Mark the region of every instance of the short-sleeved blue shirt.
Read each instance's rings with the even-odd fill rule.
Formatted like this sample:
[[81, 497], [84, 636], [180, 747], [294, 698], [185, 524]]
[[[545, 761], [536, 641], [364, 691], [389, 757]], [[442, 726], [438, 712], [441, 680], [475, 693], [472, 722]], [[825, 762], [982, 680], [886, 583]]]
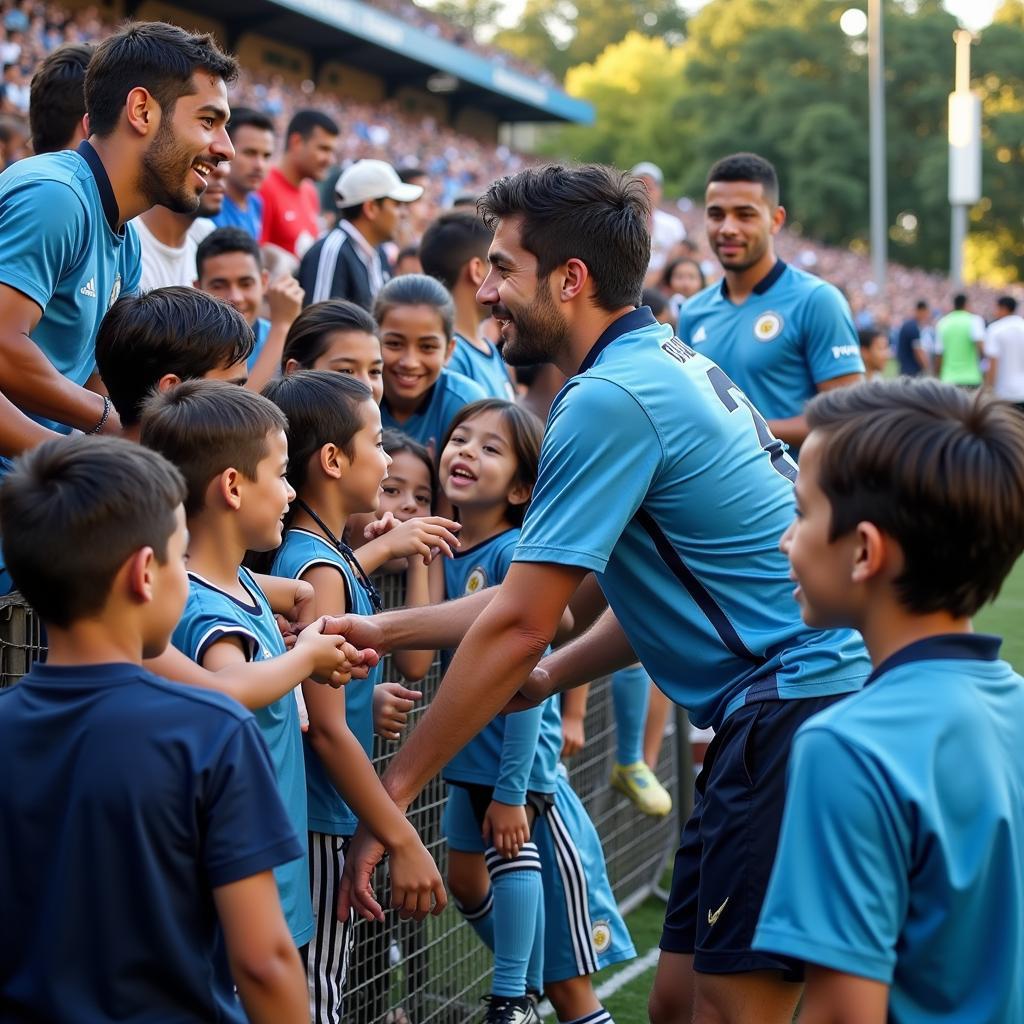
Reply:
[[512, 401], [516, 397], [507, 366], [497, 348], [488, 339], [480, 339], [487, 347], [487, 353], [483, 352], [461, 335], [455, 334], [456, 344], [453, 354], [447, 365], [447, 369], [460, 374], [478, 383], [488, 396]]
[[391, 428], [399, 430], [428, 448], [435, 457], [439, 457], [441, 445], [448, 428], [455, 415], [467, 404], [487, 397], [483, 388], [474, 381], [444, 368], [434, 385], [424, 396], [419, 409], [402, 424], [395, 418], [389, 409], [386, 395], [381, 404], [381, 417], [384, 428]]
[[265, 744], [251, 714], [227, 696], [159, 679], [137, 666], [123, 663], [82, 666], [36, 665], [18, 685], [0, 692], [0, 748], [4, 756], [4, 782], [0, 790], [0, 921], [0, 1015], [4, 1020], [173, 1021], [245, 1021], [245, 1014], [236, 999], [212, 891], [301, 857], [303, 850], [282, 804]]
[[807, 401], [815, 395], [819, 384], [837, 377], [864, 372], [857, 335], [848, 304], [836, 287], [819, 278], [779, 261], [740, 306], [731, 302], [725, 280], [701, 291], [686, 302], [679, 313], [678, 338], [721, 367], [768, 420], [800, 416]]
[[[562, 743], [560, 701], [556, 695], [534, 709], [495, 718], [448, 763], [443, 773], [445, 780], [493, 786], [495, 800], [514, 806], [523, 805], [527, 792], [553, 793], [557, 786], [557, 769]], [[519, 529], [509, 529], [472, 548], [457, 552], [455, 557], [444, 561], [446, 594], [453, 599], [499, 584], [504, 578], [511, 564], [520, 533]]]
[[262, 229], [263, 207], [263, 197], [257, 192], [249, 192], [246, 198], [244, 209], [240, 207], [226, 193], [224, 196], [221, 211], [211, 219], [218, 228], [225, 227], [232, 227], [239, 228], [251, 235], [256, 241], [260, 240]]
[[553, 403], [545, 433], [537, 483], [514, 560], [557, 563], [593, 570], [640, 660], [664, 693], [690, 711], [695, 725], [719, 727], [727, 714], [746, 702], [837, 694], [859, 689], [870, 668], [861, 640], [850, 630], [818, 631], [803, 624], [779, 540], [793, 520], [795, 466], [745, 397], [717, 365], [680, 342], [645, 307], [623, 315], [600, 337], [577, 376], [570, 379]]
[[[31, 338], [63, 377], [83, 386], [95, 370], [95, 340], [101, 319], [119, 295], [137, 292], [141, 271], [141, 248], [133, 226], [118, 227], [119, 213], [110, 182], [100, 160], [87, 141], [75, 151], [63, 151], [20, 160], [0, 174], [0, 282], [24, 294], [44, 311]], [[65, 434], [70, 428], [29, 413], [34, 420]]]
[[[366, 591], [341, 553], [325, 539], [306, 530], [293, 528], [287, 531], [273, 562], [272, 575], [298, 580], [314, 566], [327, 566], [338, 571], [343, 578], [350, 612], [361, 615], [372, 615], [375, 610]], [[358, 822], [356, 815], [335, 789], [320, 759], [307, 739], [303, 736], [303, 749], [305, 758], [309, 830], [347, 837], [355, 833]], [[346, 723], [368, 757], [372, 757], [373, 734], [373, 694], [375, 685], [381, 680], [382, 666], [378, 664], [364, 680], [353, 679], [344, 689]], [[339, 615], [346, 609], [338, 609]]]
[[794, 740], [783, 824], [773, 873], [754, 943], [755, 947], [888, 984], [890, 1020], [899, 1024], [929, 1024], [948, 1021], [1024, 1021], [1024, 680], [998, 658], [999, 638], [974, 635], [946, 635], [915, 642], [882, 662], [863, 691], [820, 713], [801, 727]]
[[[296, 945], [303, 946], [313, 936], [313, 922], [309, 891], [308, 860], [306, 845], [307, 821], [306, 787], [300, 723], [295, 695], [290, 692], [268, 706], [252, 712], [269, 751], [280, 794], [302, 846], [302, 857], [274, 870], [285, 916]], [[189, 573], [190, 589], [185, 609], [172, 637], [173, 645], [200, 665], [206, 652], [217, 641], [232, 638], [241, 640], [249, 661], [272, 658], [286, 653], [284, 642], [266, 598], [248, 571], [240, 567], [238, 580], [252, 600], [243, 602], [194, 573]]]

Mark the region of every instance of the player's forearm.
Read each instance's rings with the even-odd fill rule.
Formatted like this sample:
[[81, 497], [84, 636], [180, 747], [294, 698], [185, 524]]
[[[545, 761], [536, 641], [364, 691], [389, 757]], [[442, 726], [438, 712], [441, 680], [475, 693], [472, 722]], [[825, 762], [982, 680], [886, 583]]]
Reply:
[[559, 693], [590, 682], [636, 663], [637, 657], [629, 641], [611, 610], [607, 609], [586, 633], [544, 658], [539, 667], [545, 670], [552, 685], [551, 693]]
[[475, 594], [430, 607], [402, 609], [376, 616], [374, 622], [382, 629], [386, 651], [400, 650], [451, 649], [457, 648], [478, 617], [490, 603], [498, 591], [496, 586]]
[[304, 971], [296, 948], [289, 942], [282, 942], [272, 955], [268, 955], [258, 968], [245, 966], [231, 960], [232, 972], [245, 1013], [250, 1024], [309, 1024], [309, 994]]
[[55, 439], [61, 435], [36, 423], [23, 413], [1, 393], [0, 395], [0, 455], [13, 457], [33, 448], [47, 440]]
[[799, 447], [806, 439], [809, 433], [809, 429], [805, 415], [799, 416], [780, 419], [768, 419], [768, 425], [773, 435], [793, 447]]
[[360, 564], [368, 575], [374, 573], [382, 566], [395, 557], [391, 549], [391, 542], [387, 533], [368, 541], [359, 547], [358, 558]]
[[[392, 762], [384, 778], [385, 788], [403, 811], [446, 763], [499, 712], [523, 683], [550, 642], [557, 622], [553, 621], [547, 634], [523, 622], [514, 603], [498, 599], [485, 610], [459, 647], [437, 694], [423, 718]], [[459, 605], [474, 603], [485, 596], [486, 592], [445, 605], [440, 611], [449, 611]]]

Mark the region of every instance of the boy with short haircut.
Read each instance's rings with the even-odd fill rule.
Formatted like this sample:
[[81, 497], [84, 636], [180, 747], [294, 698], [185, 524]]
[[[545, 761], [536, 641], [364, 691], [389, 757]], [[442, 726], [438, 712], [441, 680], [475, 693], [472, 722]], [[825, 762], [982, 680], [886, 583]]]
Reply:
[[906, 379], [834, 391], [816, 398], [806, 409], [810, 430], [797, 483], [798, 517], [783, 537], [805, 622], [818, 627], [849, 625], [861, 630], [875, 669], [865, 688], [806, 722], [794, 739], [785, 814], [774, 868], [754, 946], [809, 963], [801, 1022], [1024, 1021], [1024, 681], [998, 656], [999, 638], [972, 633], [971, 616], [996, 594], [1024, 547], [1024, 423], [1009, 405], [930, 380]]
[[[304, 292], [293, 276], [287, 274], [281, 275], [271, 282], [256, 241], [251, 235], [236, 227], [223, 227], [211, 232], [199, 245], [196, 256], [196, 288], [231, 304], [243, 317], [255, 336], [255, 345], [247, 361], [250, 390], [258, 391], [279, 372], [285, 339], [292, 324], [302, 309]], [[270, 320], [261, 316], [265, 298], [269, 306]]]
[[488, 271], [488, 250], [494, 232], [474, 213], [457, 211], [444, 214], [427, 229], [420, 244], [420, 259], [424, 273], [439, 280], [452, 294], [455, 310], [454, 332], [455, 348], [446, 365], [447, 369], [461, 374], [478, 383], [490, 397], [514, 400], [515, 394], [509, 369], [495, 345], [481, 335], [480, 323], [489, 316], [489, 310], [477, 303], [476, 294]]
[[5, 753], [5, 785], [0, 788], [0, 870], [11, 883], [0, 887], [0, 1002], [5, 1020], [175, 1021], [308, 1022], [304, 978], [276, 894], [270, 869], [301, 860], [302, 846], [280, 800], [269, 760], [252, 715], [226, 696], [166, 681], [144, 670], [140, 662], [163, 651], [186, 599], [184, 481], [160, 455], [120, 439], [76, 437], [47, 442], [21, 459], [0, 490], [0, 519], [7, 562], [16, 584], [46, 625], [50, 654], [14, 687], [0, 692], [0, 747]]
[[[247, 551], [270, 551], [281, 543], [283, 517], [295, 494], [286, 481], [287, 445], [284, 416], [273, 403], [246, 390], [221, 382], [193, 380], [150, 398], [143, 417], [142, 442], [169, 458], [180, 470], [187, 484], [185, 507], [189, 531], [189, 596], [171, 640], [175, 647], [210, 672], [236, 671], [247, 664], [252, 677], [287, 677], [292, 687], [311, 676], [328, 676], [345, 669], [344, 639], [305, 629], [292, 651], [287, 650], [265, 594], [241, 563]], [[288, 692], [254, 714], [268, 747], [281, 794], [296, 832], [305, 840], [307, 813], [305, 779], [298, 706]], [[275, 873], [285, 914], [295, 945], [302, 947], [313, 935], [305, 841], [302, 859], [280, 867]]]
[[163, 391], [185, 380], [204, 378], [245, 385], [248, 375], [246, 365], [254, 346], [253, 331], [233, 306], [191, 288], [174, 286], [119, 299], [106, 314], [100, 326], [96, 344], [96, 364], [101, 377], [128, 439], [138, 441], [143, 405], [153, 391]]

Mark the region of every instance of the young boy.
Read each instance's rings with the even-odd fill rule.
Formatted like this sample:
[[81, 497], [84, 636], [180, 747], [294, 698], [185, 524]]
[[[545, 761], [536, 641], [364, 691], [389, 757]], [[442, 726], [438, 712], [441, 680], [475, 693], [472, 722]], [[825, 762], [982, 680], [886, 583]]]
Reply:
[[[284, 475], [287, 464], [286, 420], [276, 406], [260, 396], [222, 382], [193, 380], [150, 398], [143, 416], [142, 442], [169, 458], [180, 469], [188, 488], [185, 507], [189, 530], [189, 597], [171, 640], [175, 647], [210, 672], [236, 672], [248, 662], [249, 675], [295, 686], [310, 676], [328, 676], [344, 668], [343, 639], [304, 629], [292, 651], [288, 651], [266, 598], [250, 573], [240, 565], [247, 551], [270, 551], [281, 543], [282, 519], [294, 495]], [[306, 791], [297, 702], [291, 693], [286, 693], [254, 713], [268, 747], [278, 784], [294, 828], [304, 840], [306, 832]], [[304, 946], [314, 933], [304, 844], [302, 857], [275, 872], [285, 913], [296, 946]]]
[[865, 367], [866, 379], [870, 381], [881, 379], [890, 361], [894, 357], [890, 346], [888, 332], [881, 328], [865, 328], [858, 331], [858, 338], [861, 355]]
[[[271, 283], [268, 271], [263, 266], [260, 250], [254, 238], [240, 228], [222, 227], [210, 233], [199, 245], [196, 255], [196, 288], [226, 301], [239, 311], [255, 335], [255, 346], [247, 362], [250, 390], [259, 391], [263, 385], [279, 372], [284, 343], [290, 327], [302, 309], [304, 291], [291, 275], [281, 275]], [[270, 320], [261, 317], [265, 298], [269, 307]]]
[[278, 794], [269, 759], [252, 715], [227, 697], [166, 681], [143, 670], [141, 660], [163, 651], [186, 600], [184, 481], [160, 455], [117, 438], [74, 437], [46, 443], [20, 460], [0, 491], [4, 551], [15, 583], [45, 623], [50, 654], [16, 686], [0, 692], [0, 749], [4, 750], [5, 778], [0, 791], [0, 869], [11, 884], [0, 886], [0, 1013], [4, 1020], [93, 1021], [309, 1021], [302, 968], [283, 917], [270, 869], [301, 863], [302, 847]]
[[805, 723], [795, 737], [781, 839], [754, 946], [808, 962], [809, 970], [801, 1022], [1024, 1021], [1024, 681], [998, 658], [999, 638], [973, 634], [970, 617], [995, 596], [1024, 547], [1024, 423], [1009, 405], [929, 380], [905, 379], [828, 392], [808, 405], [809, 437], [801, 452], [797, 519], [783, 537], [804, 619], [811, 626], [852, 626], [861, 631], [875, 669], [866, 687]]
[[254, 349], [253, 331], [231, 305], [187, 287], [158, 288], [139, 296], [123, 297], [113, 305], [101, 322], [96, 341], [96, 365], [128, 440], [138, 440], [143, 404], [153, 391], [164, 391], [182, 381], [201, 378], [222, 380], [244, 386], [248, 377], [246, 364]]
[[424, 273], [439, 280], [451, 293], [455, 309], [454, 329], [455, 347], [447, 363], [447, 368], [473, 380], [481, 386], [489, 397], [513, 400], [515, 395], [509, 368], [494, 345], [480, 334], [480, 323], [489, 316], [489, 310], [477, 303], [476, 294], [488, 271], [488, 251], [493, 233], [479, 217], [467, 212], [451, 212], [442, 216], [429, 227], [423, 237], [419, 253]]

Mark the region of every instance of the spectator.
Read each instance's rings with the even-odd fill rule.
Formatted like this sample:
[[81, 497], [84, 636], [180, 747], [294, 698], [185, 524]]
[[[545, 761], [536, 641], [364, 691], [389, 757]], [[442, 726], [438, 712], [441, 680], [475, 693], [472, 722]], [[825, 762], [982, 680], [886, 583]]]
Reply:
[[223, 200], [220, 211], [212, 218], [217, 227], [234, 227], [242, 229], [258, 240], [262, 235], [263, 201], [260, 190], [270, 171], [274, 148], [274, 123], [268, 115], [250, 108], [240, 107], [233, 110], [228, 126], [228, 133], [235, 150], [227, 175]]
[[658, 207], [663, 198], [663, 173], [655, 163], [643, 162], [634, 166], [630, 173], [640, 179], [648, 193], [652, 210], [650, 223], [651, 241], [651, 259], [645, 280], [651, 284], [656, 283], [664, 266], [677, 254], [676, 250], [686, 237], [686, 229], [679, 218]]
[[25, 116], [29, 113], [30, 97], [30, 86], [25, 80], [21, 66], [17, 62], [5, 65], [3, 73], [3, 108], [5, 112]]
[[339, 223], [331, 232], [311, 247], [302, 259], [298, 276], [308, 302], [313, 303], [332, 298], [346, 299], [370, 310], [378, 293], [391, 275], [391, 269], [381, 246], [395, 237], [403, 205], [419, 199], [424, 191], [420, 186], [403, 184], [391, 165], [379, 160], [362, 160], [347, 168], [338, 179], [336, 190], [340, 212]]
[[982, 382], [981, 361], [985, 332], [984, 322], [968, 310], [968, 296], [960, 292], [954, 298], [954, 309], [939, 320], [936, 326], [936, 359], [935, 374], [944, 382], [966, 387], [979, 387]]
[[985, 333], [984, 354], [989, 360], [986, 375], [986, 382], [999, 398], [1012, 402], [1024, 409], [1024, 318], [1017, 314], [1017, 301], [1009, 295], [998, 298], [995, 317]]
[[422, 167], [411, 167], [398, 170], [399, 178], [403, 183], [420, 187], [422, 191], [420, 198], [410, 203], [407, 209], [407, 214], [400, 226], [399, 241], [405, 246], [419, 243], [427, 229], [436, 218], [440, 209], [432, 191], [434, 182]]
[[911, 377], [917, 376], [927, 371], [929, 362], [929, 355], [925, 348], [923, 335], [931, 320], [931, 314], [928, 302], [923, 300], [917, 300], [914, 315], [906, 319], [900, 327], [897, 337], [896, 355], [900, 375]]
[[5, 169], [28, 155], [28, 148], [29, 136], [23, 119], [12, 115], [0, 115], [0, 162]]
[[48, 55], [39, 65], [31, 81], [29, 116], [33, 151], [36, 155], [74, 148], [86, 137], [84, 86], [87, 66], [95, 50], [89, 43], [63, 45]]
[[273, 244], [301, 259], [320, 233], [319, 212], [320, 205], [314, 182], [322, 179], [333, 162], [339, 134], [338, 125], [332, 118], [318, 110], [302, 109], [293, 116], [287, 127], [284, 153], [278, 166], [271, 169], [260, 190], [263, 201], [263, 220], [260, 244]]
[[888, 332], [882, 328], [863, 328], [858, 331], [859, 346], [867, 380], [881, 379], [893, 355], [889, 342]]
[[660, 279], [660, 290], [666, 302], [674, 323], [678, 321], [679, 313], [685, 302], [704, 289], [707, 282], [700, 262], [691, 256], [683, 256], [672, 260], [666, 265]]

